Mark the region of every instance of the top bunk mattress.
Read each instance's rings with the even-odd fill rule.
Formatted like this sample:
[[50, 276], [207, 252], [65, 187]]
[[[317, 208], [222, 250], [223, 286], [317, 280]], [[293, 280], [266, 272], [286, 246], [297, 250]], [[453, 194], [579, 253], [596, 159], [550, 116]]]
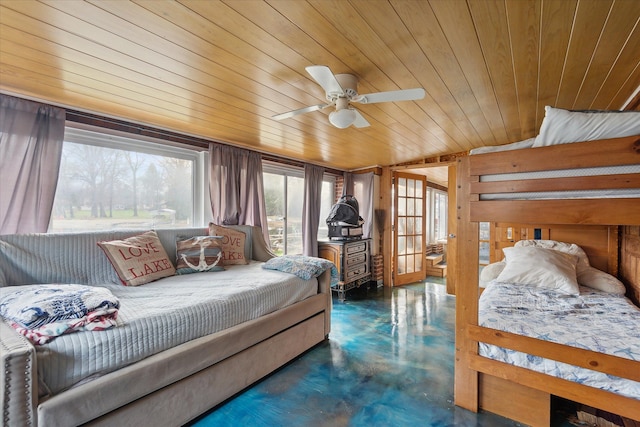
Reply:
[[[525, 164], [532, 150], [526, 153], [517, 151], [554, 146], [579, 144], [590, 141], [597, 141], [601, 148], [605, 149], [599, 156], [607, 156], [607, 141], [598, 141], [626, 137], [640, 136], [640, 111], [573, 111], [545, 106], [545, 115], [537, 137], [499, 146], [481, 147], [471, 150], [469, 154], [473, 156], [478, 155], [508, 152], [509, 158]], [[629, 153], [637, 160], [619, 167], [585, 167], [575, 166], [570, 169], [543, 170], [547, 167], [534, 173], [513, 173], [513, 163], [501, 164], [507, 173], [480, 176], [480, 182], [504, 182], [506, 187], [511, 185], [510, 181], [633, 174], [640, 174], [640, 162], [637, 155], [640, 141], [638, 138], [635, 149]], [[520, 192], [514, 191], [495, 193], [482, 193], [479, 200], [533, 200], [566, 199], [621, 198], [640, 198], [640, 188], [626, 188], [571, 191], [538, 191]], [[545, 151], [545, 166], [552, 160], [558, 160], [563, 163], [571, 157], [582, 157], [581, 150], [570, 155], [553, 151]]]
[[253, 261], [248, 265], [237, 265], [225, 266], [225, 271], [172, 276], [140, 286], [133, 287], [111, 284], [104, 285], [120, 300], [118, 326], [104, 331], [83, 331], [60, 336], [45, 345], [36, 346], [39, 378], [42, 382], [40, 394], [55, 394], [72, 386], [116, 370], [152, 355], [203, 336], [217, 332], [270, 313], [312, 296], [318, 293], [318, 279], [304, 280], [292, 274], [261, 268], [262, 262]]
[[[581, 286], [579, 296], [561, 295], [552, 290], [492, 281], [481, 294], [479, 305], [479, 325], [486, 327], [633, 360], [640, 360], [640, 309], [623, 296], [611, 294]], [[640, 400], [640, 383], [606, 374], [480, 342], [479, 354], [489, 358], [601, 389]]]

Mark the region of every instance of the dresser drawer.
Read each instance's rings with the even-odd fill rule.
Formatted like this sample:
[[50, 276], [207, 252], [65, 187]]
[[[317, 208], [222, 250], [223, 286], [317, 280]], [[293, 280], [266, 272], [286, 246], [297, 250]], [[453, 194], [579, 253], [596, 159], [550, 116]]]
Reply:
[[367, 262], [367, 253], [365, 252], [362, 252], [353, 254], [347, 256], [345, 262], [347, 268], [348, 268], [355, 265], [362, 264]]
[[345, 274], [345, 282], [349, 282], [355, 280], [356, 280], [369, 274], [368, 270], [367, 265], [360, 265], [362, 266], [355, 267], [347, 270]]
[[347, 255], [359, 252], [364, 252], [367, 248], [367, 244], [369, 243], [365, 241], [363, 242], [357, 242], [349, 243], [345, 245], [345, 252]]

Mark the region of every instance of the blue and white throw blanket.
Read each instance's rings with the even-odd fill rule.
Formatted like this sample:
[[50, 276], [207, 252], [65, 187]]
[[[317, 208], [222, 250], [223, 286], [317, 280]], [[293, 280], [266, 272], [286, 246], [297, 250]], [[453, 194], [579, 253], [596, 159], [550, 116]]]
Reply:
[[8, 321], [17, 331], [37, 344], [44, 344], [59, 335], [77, 330], [103, 330], [115, 326], [120, 302], [107, 288], [70, 284], [39, 284], [35, 285], [9, 286], [0, 288], [0, 315]]
[[337, 285], [339, 279], [339, 275], [336, 267], [332, 262], [322, 258], [300, 255], [284, 255], [270, 259], [261, 266], [265, 269], [276, 270], [293, 274], [303, 279], [308, 280], [313, 277], [317, 277], [330, 268], [331, 274], [331, 286]]

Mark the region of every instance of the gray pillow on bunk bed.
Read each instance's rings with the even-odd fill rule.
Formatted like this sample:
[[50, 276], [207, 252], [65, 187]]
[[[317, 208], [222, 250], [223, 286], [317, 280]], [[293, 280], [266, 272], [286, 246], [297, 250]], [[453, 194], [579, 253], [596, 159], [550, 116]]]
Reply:
[[576, 142], [591, 141], [595, 140], [640, 135], [640, 111], [572, 111], [545, 106], [545, 116], [542, 122], [539, 134], [535, 139], [533, 147], [539, 147]]

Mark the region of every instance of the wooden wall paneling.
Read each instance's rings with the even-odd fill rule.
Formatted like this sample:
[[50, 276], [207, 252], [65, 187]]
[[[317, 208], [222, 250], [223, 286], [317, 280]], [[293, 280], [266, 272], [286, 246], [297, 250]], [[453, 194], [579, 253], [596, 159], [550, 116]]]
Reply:
[[[565, 64], [566, 54], [571, 35], [572, 23], [578, 2], [577, 0], [544, 0], [542, 4], [541, 17], [539, 69], [538, 82], [545, 81], [544, 85], [539, 85], [537, 100], [538, 111], [542, 111], [545, 105], [556, 105], [557, 97]], [[538, 116], [537, 129], [540, 126], [543, 116]], [[560, 18], [555, 21], [552, 17]]]
[[[628, 15], [640, 17], [640, 1], [615, 1], [607, 17], [606, 25], [599, 31], [597, 26], [589, 24], [583, 26], [580, 34], [576, 34], [572, 41], [581, 44], [583, 39], [589, 32], [600, 32], [598, 43], [591, 55], [589, 67], [583, 78], [586, 82], [594, 78], [604, 82], [610, 78], [615, 81], [618, 77], [615, 75], [624, 71], [628, 76], [630, 62], [618, 68], [614, 67], [619, 61], [618, 57], [627, 44], [636, 45], [636, 61], [640, 41], [629, 39], [629, 35], [638, 27], [638, 23], [633, 24], [628, 19]], [[619, 89], [611, 85], [587, 85], [583, 84], [578, 93], [574, 105], [589, 105], [590, 109], [605, 109]], [[579, 18], [581, 10], [586, 9], [585, 5], [599, 4], [604, 2], [586, 2], [582, 1], [576, 14]], [[596, 23], [595, 14], [586, 18], [591, 22]]]
[[[432, 121], [441, 125], [447, 123], [447, 133], [462, 150], [467, 150], [473, 145], [472, 141], [477, 138], [477, 132], [468, 122], [464, 112], [458, 104], [454, 105], [450, 103], [454, 98], [448, 86], [449, 80], [443, 81], [435, 67], [435, 63], [441, 63], [442, 56], [446, 56], [446, 42], [442, 34], [433, 25], [437, 23], [430, 7], [427, 2], [400, 2], [387, 9], [384, 15], [379, 16], [380, 21], [378, 34], [382, 37], [388, 38], [388, 44], [394, 47], [395, 52], [423, 87], [429, 87], [425, 97], [433, 106], [425, 117], [420, 116], [424, 126], [430, 129]], [[353, 3], [361, 14], [371, 14], [375, 12], [368, 0], [360, 0]], [[402, 28], [394, 31], [389, 31], [389, 19], [393, 19], [397, 13], [398, 23], [402, 22]], [[433, 43], [437, 40], [440, 49], [434, 49]], [[426, 55], [416, 55], [416, 50], [421, 50]], [[403, 30], [409, 30], [408, 34]]]
[[561, 108], [574, 109], [576, 104], [576, 99], [582, 88], [585, 76], [590, 70], [594, 51], [598, 46], [607, 19], [614, 0], [599, 0], [601, 1], [581, 2], [577, 5], [570, 41], [566, 55], [567, 60], [562, 76], [556, 103], [551, 105]]
[[[451, 2], [431, 1], [430, 4], [441, 27], [444, 31], [448, 44], [461, 67], [464, 75], [464, 80], [469, 82], [471, 89], [470, 93], [474, 96], [494, 138], [495, 144], [503, 144], [509, 141], [502, 122], [502, 116], [494, 91], [487, 90], [491, 85], [491, 80], [477, 35], [473, 25], [471, 14], [466, 2]], [[483, 135], [483, 139], [489, 142], [489, 135]], [[477, 23], [481, 25], [485, 23]]]
[[[612, 68], [611, 73], [603, 84], [601, 92], [597, 94], [596, 98], [593, 102], [593, 105], [606, 105], [605, 109], [616, 110], [621, 109], [638, 110], [640, 106], [636, 104], [625, 105], [631, 96], [628, 95], [630, 88], [637, 88], [637, 82], [640, 81], [640, 68], [638, 65], [639, 60], [637, 53], [640, 49], [640, 26], [636, 26], [629, 36], [628, 40]], [[615, 81], [622, 75], [626, 73], [627, 77], [626, 81], [621, 84]], [[607, 96], [612, 96], [607, 104], [602, 98]], [[616, 2], [616, 5], [624, 5], [631, 2]]]
[[539, 128], [537, 116], [543, 112], [537, 108], [536, 104], [528, 101], [537, 99], [538, 81], [538, 59], [539, 51], [541, 0], [530, 1], [512, 0], [506, 0], [507, 20], [508, 20], [514, 72], [516, 79], [517, 101], [521, 131], [520, 140], [536, 136]]
[[636, 305], [640, 306], [640, 226], [623, 226], [621, 229], [621, 235], [620, 278], [626, 286], [628, 291], [627, 295]]
[[[396, 165], [535, 136], [547, 104], [577, 108], [618, 108], [635, 93], [640, 77], [638, 53], [640, 48], [639, 3], [633, 0], [421, 1], [314, 0], [304, 1], [100, 1], [67, 1], [7, 0], [0, 2], [0, 91], [82, 112], [235, 145], [275, 155], [348, 171], [379, 165]], [[357, 105], [372, 127], [338, 130], [326, 122], [331, 108], [277, 122], [272, 115], [325, 101], [323, 92], [303, 68], [312, 64], [326, 64], [336, 73], [350, 72], [360, 77], [360, 94], [422, 86], [428, 92], [422, 101]]]
[[498, 107], [503, 118], [507, 141], [517, 141], [521, 139], [521, 132], [518, 107], [516, 85], [516, 78], [514, 74], [512, 52], [510, 42], [510, 34], [507, 17], [506, 4], [502, 2], [491, 2], [484, 0], [472, 0], [468, 2], [472, 19], [474, 23], [481, 48], [482, 54], [486, 59], [486, 67], [495, 89], [495, 94]]

